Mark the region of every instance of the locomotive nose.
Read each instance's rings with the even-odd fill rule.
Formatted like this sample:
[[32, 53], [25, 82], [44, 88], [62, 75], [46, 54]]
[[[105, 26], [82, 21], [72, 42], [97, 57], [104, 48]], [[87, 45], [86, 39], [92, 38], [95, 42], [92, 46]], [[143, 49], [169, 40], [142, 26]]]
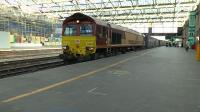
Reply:
[[74, 57], [81, 56], [89, 55], [94, 53], [96, 49], [96, 41], [95, 36], [86, 37], [82, 36], [78, 36], [74, 37], [63, 37], [62, 44], [64, 49], [64, 53], [69, 55], [73, 55]]

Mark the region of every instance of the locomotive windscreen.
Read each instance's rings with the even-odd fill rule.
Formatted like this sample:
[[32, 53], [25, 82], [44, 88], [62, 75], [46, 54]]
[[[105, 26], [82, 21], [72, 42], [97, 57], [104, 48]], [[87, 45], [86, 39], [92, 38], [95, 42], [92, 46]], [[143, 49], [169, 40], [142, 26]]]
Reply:
[[76, 25], [67, 25], [64, 29], [64, 36], [75, 36], [77, 34], [77, 30]]

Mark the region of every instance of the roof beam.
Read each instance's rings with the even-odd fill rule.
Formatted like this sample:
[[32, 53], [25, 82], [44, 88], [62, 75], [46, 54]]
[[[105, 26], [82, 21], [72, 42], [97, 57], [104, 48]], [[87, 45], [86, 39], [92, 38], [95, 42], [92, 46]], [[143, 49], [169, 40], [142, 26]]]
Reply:
[[[95, 11], [101, 11], [105, 12], [110, 11], [114, 11], [129, 10], [138, 10], [149, 9], [156, 8], [154, 9], [163, 8], [174, 8], [174, 4], [175, 6], [174, 2], [173, 4], [169, 3], [164, 3], [166, 4], [159, 4], [155, 6], [151, 5], [153, 4], [145, 5], [140, 5], [136, 6], [138, 5], [134, 6], [130, 5], [131, 6], [126, 6], [114, 7], [116, 6], [110, 7], [104, 7], [104, 8], [102, 11], [101, 8], [89, 8], [86, 10], [81, 12], [84, 13], [91, 13]], [[195, 2], [181, 2], [179, 5], [179, 7], [190, 7], [194, 5], [195, 4], [197, 3]], [[81, 11], [76, 9], [70, 10], [71, 9], [67, 10], [58, 10], [54, 12], [67, 12], [71, 14], [75, 13], [79, 11]], [[43, 13], [52, 13], [52, 11], [43, 11]], [[57, 7], [56, 5], [55, 7]], [[66, 6], [67, 8], [67, 5]]]

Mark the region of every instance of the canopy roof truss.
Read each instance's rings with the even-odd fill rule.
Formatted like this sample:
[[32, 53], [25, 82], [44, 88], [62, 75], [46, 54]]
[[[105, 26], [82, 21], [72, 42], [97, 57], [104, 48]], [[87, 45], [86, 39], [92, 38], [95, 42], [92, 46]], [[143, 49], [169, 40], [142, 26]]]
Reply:
[[[159, 24], [166, 23], [172, 23], [179, 27], [183, 26], [184, 22], [188, 19], [188, 12], [196, 9], [196, 6], [199, 2], [199, 0], [0, 0], [1, 8], [3, 4], [4, 5], [12, 8], [16, 8], [26, 14], [37, 15], [42, 16], [40, 15], [46, 16], [50, 18], [53, 18], [62, 20], [66, 17], [70, 16], [72, 14], [77, 12], [81, 12], [90, 16], [95, 17], [102, 20], [121, 25], [126, 25], [126, 26], [143, 24], [144, 26], [148, 26], [154, 24], [161, 23]], [[20, 16], [23, 16], [22, 12]]]

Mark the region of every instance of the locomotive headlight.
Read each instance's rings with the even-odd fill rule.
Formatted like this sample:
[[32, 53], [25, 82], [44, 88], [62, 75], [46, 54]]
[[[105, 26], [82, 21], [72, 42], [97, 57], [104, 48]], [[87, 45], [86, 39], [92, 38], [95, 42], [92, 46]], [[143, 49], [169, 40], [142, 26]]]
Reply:
[[62, 49], [66, 49], [66, 46], [63, 46]]
[[66, 46], [63, 46], [62, 49], [68, 49], [70, 47]]
[[66, 46], [63, 46], [62, 49], [66, 49]]
[[76, 23], [79, 23], [81, 21], [77, 20]]
[[94, 48], [92, 47], [90, 47], [89, 50], [94, 50]]
[[95, 49], [92, 47], [87, 47], [86, 49], [90, 51], [93, 51]]

